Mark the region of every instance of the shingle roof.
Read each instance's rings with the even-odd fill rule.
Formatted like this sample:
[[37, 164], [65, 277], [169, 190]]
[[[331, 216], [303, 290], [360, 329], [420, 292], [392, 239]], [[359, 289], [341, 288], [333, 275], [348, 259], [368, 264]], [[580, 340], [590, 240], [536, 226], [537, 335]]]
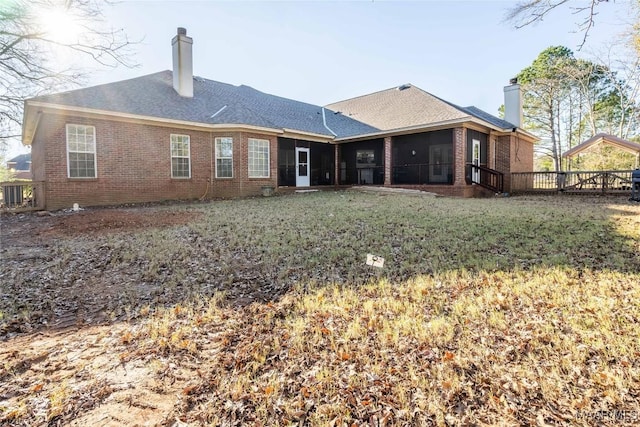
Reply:
[[33, 101], [165, 119], [207, 124], [249, 125], [280, 130], [285, 129], [322, 135], [332, 139], [334, 131], [337, 138], [346, 138], [374, 133], [475, 117], [503, 129], [509, 129], [516, 126], [474, 107], [459, 107], [409, 84], [326, 105], [323, 119], [323, 107], [264, 93], [245, 85], [236, 86], [194, 76], [194, 97], [181, 97], [173, 88], [172, 72], [168, 70], [161, 72], [127, 80], [34, 98], [28, 101]]
[[470, 106], [466, 107], [457, 107], [475, 117], [485, 121], [491, 124], [500, 128], [505, 129], [515, 128], [515, 125], [505, 120], [501, 119], [486, 112], [474, 106]]
[[[289, 129], [334, 137], [323, 123], [322, 107], [264, 93], [245, 85], [237, 86], [197, 77], [194, 78], [194, 98], [181, 97], [173, 88], [171, 70], [157, 73], [128, 80], [50, 95], [33, 98], [34, 101], [175, 120], [179, 120], [207, 124], [242, 124], [277, 129]], [[326, 110], [325, 117], [327, 126], [340, 137], [346, 137], [379, 131], [376, 128], [348, 117]]]
[[450, 104], [410, 84], [401, 86], [326, 105], [331, 109], [340, 112], [345, 115], [383, 130], [399, 129], [409, 127], [464, 118], [470, 114], [461, 111]]
[[16, 163], [13, 167], [16, 171], [30, 171], [31, 156], [30, 152], [29, 153], [21, 154], [11, 159], [7, 160], [7, 163]]
[[389, 130], [426, 125], [447, 121], [464, 119], [471, 116], [482, 120], [502, 129], [509, 129], [515, 127], [513, 124], [492, 115], [474, 106], [466, 107], [461, 107], [444, 100], [410, 84], [405, 84], [400, 86], [366, 95], [330, 104], [327, 107], [340, 112], [353, 118], [384, 130]]

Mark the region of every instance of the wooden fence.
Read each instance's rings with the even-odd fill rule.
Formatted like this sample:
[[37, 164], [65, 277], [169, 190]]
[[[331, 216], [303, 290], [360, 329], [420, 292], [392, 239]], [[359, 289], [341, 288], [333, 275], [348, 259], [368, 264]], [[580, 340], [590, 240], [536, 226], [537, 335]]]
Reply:
[[28, 181], [15, 181], [11, 182], [0, 182], [0, 210], [15, 212], [37, 210], [43, 210], [45, 206], [44, 191], [44, 182]]
[[630, 193], [632, 186], [632, 170], [625, 170], [621, 171], [579, 171], [557, 172], [533, 172], [511, 173], [511, 193], [542, 193], [551, 192], [617, 194]]

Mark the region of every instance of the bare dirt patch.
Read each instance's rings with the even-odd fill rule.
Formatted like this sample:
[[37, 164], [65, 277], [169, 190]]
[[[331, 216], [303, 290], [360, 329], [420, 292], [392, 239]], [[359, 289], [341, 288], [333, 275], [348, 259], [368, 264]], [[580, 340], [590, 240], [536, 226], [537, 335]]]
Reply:
[[169, 210], [156, 207], [145, 207], [147, 208], [121, 209], [116, 208], [102, 209], [97, 208], [75, 212], [63, 211], [55, 213], [35, 213], [11, 215], [4, 215], [1, 220], [2, 224], [2, 250], [15, 246], [23, 246], [29, 243], [43, 244], [42, 239], [68, 237], [83, 235], [103, 235], [112, 233], [133, 231], [143, 229], [173, 226], [187, 223], [201, 217], [203, 213], [195, 211]]
[[[90, 209], [77, 212], [61, 211], [54, 213], [34, 213], [3, 216], [0, 231], [0, 253], [4, 267], [0, 275], [6, 285], [0, 291], [0, 336], [20, 332], [31, 332], [41, 329], [55, 329], [97, 324], [123, 319], [126, 315], [114, 311], [127, 295], [126, 288], [136, 277], [130, 270], [136, 267], [123, 261], [116, 264], [111, 262], [113, 241], [120, 242], [127, 240], [131, 235], [147, 230], [162, 229], [183, 225], [196, 220], [202, 216], [203, 212], [158, 206], [131, 208], [106, 208]], [[14, 314], [10, 319], [7, 310], [11, 306]], [[144, 303], [148, 298], [143, 295], [139, 302]], [[16, 316], [15, 312], [24, 312], [23, 316]], [[138, 288], [144, 288], [146, 284], [140, 284]]]
[[[37, 290], [40, 282], [31, 289], [13, 290], [14, 294], [28, 300], [35, 309], [24, 317], [6, 321], [0, 331], [0, 340], [22, 332], [34, 332], [5, 342], [0, 350], [0, 384], [0, 399], [6, 406], [0, 405], [0, 424], [15, 425], [86, 425], [159, 425], [172, 408], [176, 392], [184, 380], [161, 381], [162, 371], [170, 368], [159, 361], [139, 360], [129, 361], [122, 334], [130, 325], [112, 322], [114, 316], [109, 307], [117, 304], [118, 294], [123, 290], [104, 283], [117, 283], [121, 271], [110, 271], [106, 277], [104, 271], [86, 275], [80, 283], [71, 286], [58, 276], [49, 285]], [[101, 239], [148, 230], [184, 225], [201, 217], [202, 211], [171, 209], [161, 206], [130, 208], [96, 208], [76, 212], [62, 211], [51, 213], [4, 215], [0, 221], [0, 255], [6, 269], [33, 269], [35, 275], [56, 274], [46, 264], [54, 264], [60, 240], [66, 240], [65, 248], [75, 248], [79, 254], [86, 245], [69, 243], [69, 239], [92, 239], [99, 247]], [[9, 298], [12, 292], [5, 289], [2, 297]], [[89, 326], [102, 323], [112, 323], [106, 326]], [[0, 313], [0, 321], [8, 313]]]

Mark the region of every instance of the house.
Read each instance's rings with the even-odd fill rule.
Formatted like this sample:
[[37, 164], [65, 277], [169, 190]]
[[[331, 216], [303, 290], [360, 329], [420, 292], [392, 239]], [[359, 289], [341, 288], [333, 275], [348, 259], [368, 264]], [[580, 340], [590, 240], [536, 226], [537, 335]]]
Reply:
[[31, 169], [31, 154], [25, 153], [12, 158], [6, 162], [7, 169], [12, 173], [11, 178], [18, 180], [32, 180]]
[[409, 84], [322, 107], [267, 94], [244, 85], [235, 86], [192, 75], [192, 40], [181, 27], [172, 41], [173, 69], [124, 81], [28, 99], [24, 105], [23, 144], [31, 146], [34, 181], [42, 181], [46, 208], [55, 209], [74, 205], [96, 205], [165, 200], [247, 196], [259, 194], [265, 185], [282, 191], [303, 187], [363, 185], [406, 186], [449, 195], [474, 196], [490, 188], [494, 191], [509, 191], [509, 173], [533, 169], [533, 144], [535, 137], [521, 129], [521, 94], [516, 82], [505, 88], [506, 114], [504, 121], [473, 107], [458, 107]]

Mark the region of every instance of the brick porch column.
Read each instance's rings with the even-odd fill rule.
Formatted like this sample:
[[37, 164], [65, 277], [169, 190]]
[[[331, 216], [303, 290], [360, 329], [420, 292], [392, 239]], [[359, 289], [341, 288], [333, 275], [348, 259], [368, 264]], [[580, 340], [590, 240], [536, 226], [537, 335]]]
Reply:
[[392, 183], [392, 138], [389, 136], [384, 138], [384, 185], [389, 187]]
[[466, 161], [466, 133], [464, 128], [455, 128], [453, 132], [454, 160], [454, 169], [455, 173], [454, 178], [454, 185], [466, 185], [465, 179]]

